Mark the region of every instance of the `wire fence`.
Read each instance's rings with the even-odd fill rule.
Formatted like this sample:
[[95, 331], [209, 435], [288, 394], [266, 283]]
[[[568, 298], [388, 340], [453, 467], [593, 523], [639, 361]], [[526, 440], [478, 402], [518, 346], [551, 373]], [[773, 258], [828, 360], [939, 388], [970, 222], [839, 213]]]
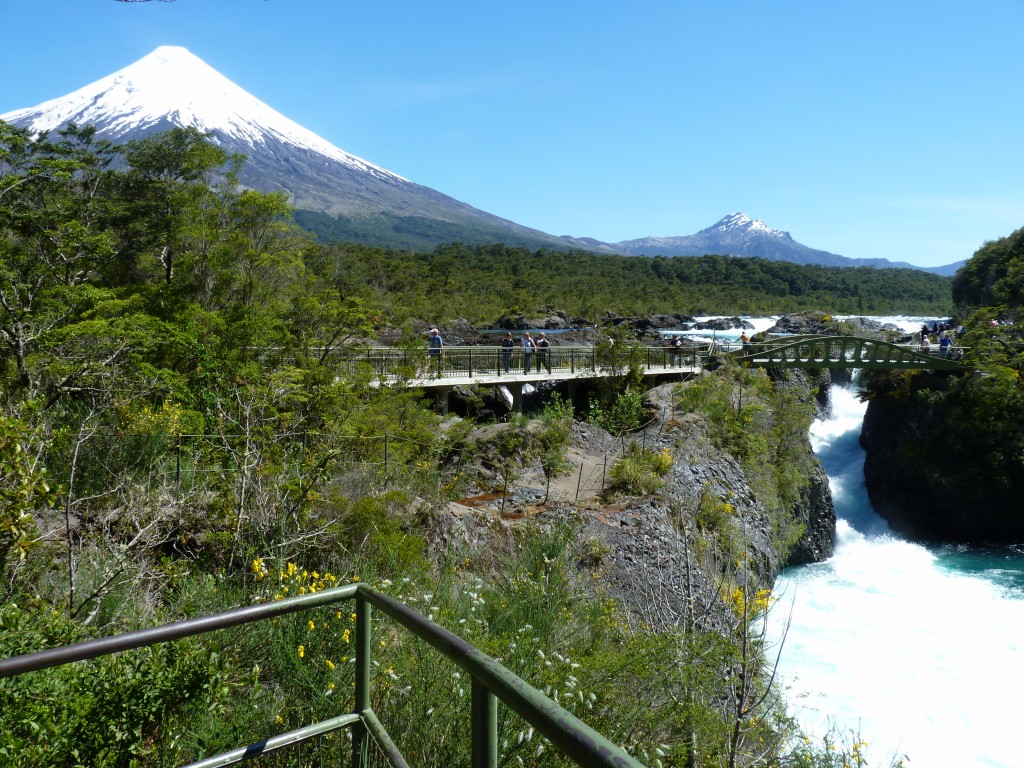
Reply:
[[[289, 438], [302, 446], [291, 451], [290, 460], [276, 464], [282, 477], [294, 477], [312, 471], [309, 457], [304, 455], [306, 441], [329, 441], [329, 449], [319, 446], [320, 463], [334, 475], [357, 472], [370, 478], [383, 491], [405, 485], [474, 507], [497, 507], [504, 511], [510, 507], [536, 506], [544, 502], [578, 502], [602, 497], [611, 485], [611, 472], [617, 462], [635, 446], [644, 449], [653, 444], [671, 414], [664, 411], [638, 427], [606, 440], [599, 448], [568, 445], [562, 472], [547, 478], [538, 458], [525, 467], [510, 462], [504, 471], [495, 472], [496, 482], [484, 487], [468, 478], [464, 470], [477, 454], [477, 445], [449, 445], [388, 433], [373, 435], [330, 436], [319, 433], [294, 433]], [[173, 467], [166, 465], [156, 473], [179, 491], [206, 485], [211, 477], [232, 482], [238, 475], [265, 473], [265, 465], [244, 434], [180, 434], [173, 445]]]

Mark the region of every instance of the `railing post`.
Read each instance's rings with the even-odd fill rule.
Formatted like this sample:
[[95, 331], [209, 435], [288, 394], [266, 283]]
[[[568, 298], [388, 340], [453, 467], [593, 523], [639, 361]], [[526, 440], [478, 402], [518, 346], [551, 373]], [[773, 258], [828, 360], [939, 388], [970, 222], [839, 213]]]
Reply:
[[[356, 600], [356, 638], [355, 713], [362, 717], [370, 708], [370, 696], [369, 692], [371, 663], [370, 657], [371, 643], [371, 604], [357, 593]], [[352, 727], [352, 768], [364, 768], [368, 763], [367, 757], [369, 745], [367, 739], [367, 730], [365, 721], [361, 720]]]
[[472, 750], [472, 768], [497, 768], [497, 698], [482, 684], [475, 679], [472, 683], [471, 716]]

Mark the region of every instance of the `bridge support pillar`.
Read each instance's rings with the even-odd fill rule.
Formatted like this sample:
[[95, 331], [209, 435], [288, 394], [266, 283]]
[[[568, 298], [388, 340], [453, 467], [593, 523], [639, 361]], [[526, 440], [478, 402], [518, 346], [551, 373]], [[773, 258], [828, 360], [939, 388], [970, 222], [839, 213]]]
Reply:
[[515, 413], [523, 413], [523, 382], [510, 382], [506, 385], [512, 396], [512, 405], [511, 410]]
[[438, 408], [442, 416], [447, 416], [449, 412], [449, 395], [453, 388], [454, 387], [437, 387], [433, 389]]

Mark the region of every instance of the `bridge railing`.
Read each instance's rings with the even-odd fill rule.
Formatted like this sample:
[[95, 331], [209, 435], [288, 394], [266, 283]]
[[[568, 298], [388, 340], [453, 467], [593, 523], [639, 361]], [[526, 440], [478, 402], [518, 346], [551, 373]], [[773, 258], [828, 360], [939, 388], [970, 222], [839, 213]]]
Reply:
[[733, 343], [720, 345], [722, 349], [741, 356], [750, 364], [763, 367], [800, 368], [855, 368], [953, 370], [961, 369], [962, 348], [956, 348], [944, 356], [938, 348], [923, 350], [918, 345], [894, 343], [870, 338], [844, 336], [796, 336], [773, 339], [767, 342]]
[[545, 350], [538, 349], [530, 355], [530, 371], [525, 371], [526, 355], [519, 344], [509, 353], [499, 346], [448, 346], [435, 356], [426, 350], [411, 351], [388, 347], [372, 347], [346, 358], [345, 365], [354, 372], [361, 368], [375, 379], [383, 381], [431, 378], [469, 378], [524, 373], [576, 374], [588, 372], [605, 374], [625, 366], [632, 353], [647, 370], [703, 366], [709, 352], [709, 345], [691, 346], [675, 349], [665, 346], [640, 346], [621, 353], [603, 351], [591, 346], [552, 346]]
[[393, 767], [409, 765], [370, 705], [372, 630], [372, 605], [463, 669], [472, 679], [470, 711], [472, 768], [498, 768], [497, 700], [501, 700], [579, 766], [643, 768], [637, 760], [490, 657], [406, 605], [366, 585], [354, 584], [273, 602], [255, 605], [193, 619], [0, 660], [0, 679], [16, 675], [206, 633], [346, 601], [355, 600], [356, 627], [354, 711], [349, 712], [193, 763], [187, 768], [220, 768], [299, 744], [343, 728], [352, 730], [352, 766], [362, 768], [369, 764], [370, 739]]

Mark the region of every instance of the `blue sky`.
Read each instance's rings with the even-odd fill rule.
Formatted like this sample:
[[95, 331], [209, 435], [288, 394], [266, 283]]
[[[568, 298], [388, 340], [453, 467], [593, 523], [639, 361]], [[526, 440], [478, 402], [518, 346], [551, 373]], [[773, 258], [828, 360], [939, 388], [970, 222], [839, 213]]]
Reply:
[[807, 245], [854, 258], [882, 257], [931, 267], [969, 258], [980, 245], [1024, 226], [1024, 58], [1020, 47], [1024, 0], [809, 2], [681, 0], [632, 3], [589, 0], [501, 3], [472, 0], [346, 2], [342, 0], [183, 0], [125, 4], [114, 0], [0, 0], [0, 21], [8, 32], [0, 49], [0, 114], [63, 95], [132, 63], [160, 45], [182, 45], [253, 95], [350, 153], [496, 215], [548, 232], [615, 240], [691, 234], [739, 210]]

